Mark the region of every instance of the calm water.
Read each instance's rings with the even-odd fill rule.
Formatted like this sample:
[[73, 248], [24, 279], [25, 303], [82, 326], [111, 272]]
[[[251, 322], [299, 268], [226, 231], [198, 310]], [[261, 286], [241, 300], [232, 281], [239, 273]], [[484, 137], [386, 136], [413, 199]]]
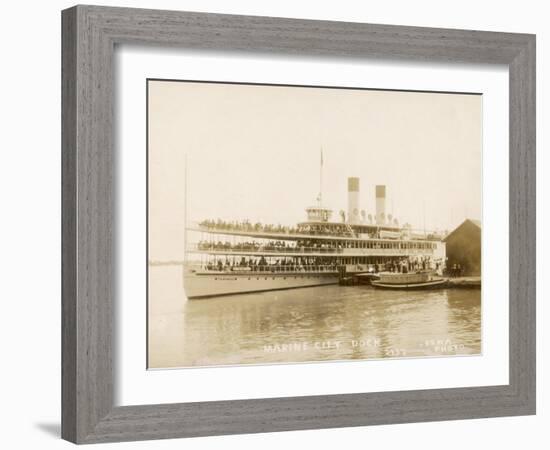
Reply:
[[395, 291], [377, 290], [367, 286], [329, 286], [260, 293], [186, 301], [183, 290], [180, 270], [175, 267], [155, 267], [150, 269], [149, 326], [149, 362], [151, 367], [171, 367], [294, 362], [400, 357], [445, 356], [475, 354], [481, 353], [481, 290], [453, 289], [425, 291]]

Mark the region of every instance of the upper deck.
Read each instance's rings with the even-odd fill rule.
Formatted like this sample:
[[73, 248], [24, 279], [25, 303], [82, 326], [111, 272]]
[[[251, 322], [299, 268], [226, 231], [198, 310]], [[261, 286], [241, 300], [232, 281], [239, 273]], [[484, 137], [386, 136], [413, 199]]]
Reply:
[[373, 241], [381, 243], [399, 240], [410, 241], [440, 241], [445, 237], [436, 233], [427, 233], [414, 231], [392, 226], [382, 226], [365, 224], [353, 225], [335, 222], [313, 222], [309, 221], [300, 223], [295, 227], [279, 226], [243, 223], [234, 224], [228, 223], [203, 222], [192, 225], [187, 230], [217, 235], [238, 236], [265, 239], [293, 241], [306, 240], [315, 240], [323, 242], [344, 242]]
[[349, 257], [372, 256], [424, 256], [435, 255], [437, 251], [437, 243], [426, 241], [395, 241], [382, 244], [369, 241], [343, 247], [324, 247], [284, 246], [237, 244], [231, 245], [227, 243], [212, 243], [204, 242], [197, 244], [189, 244], [185, 250], [190, 253], [200, 253], [214, 255], [291, 257]]

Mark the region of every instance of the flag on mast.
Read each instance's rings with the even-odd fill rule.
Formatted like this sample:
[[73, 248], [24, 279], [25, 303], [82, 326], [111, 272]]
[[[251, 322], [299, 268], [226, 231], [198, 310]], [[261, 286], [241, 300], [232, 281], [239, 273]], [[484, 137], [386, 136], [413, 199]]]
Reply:
[[319, 195], [317, 201], [319, 202], [319, 206], [323, 205], [322, 204], [322, 179], [323, 159], [323, 150], [321, 146], [320, 153], [320, 184]]

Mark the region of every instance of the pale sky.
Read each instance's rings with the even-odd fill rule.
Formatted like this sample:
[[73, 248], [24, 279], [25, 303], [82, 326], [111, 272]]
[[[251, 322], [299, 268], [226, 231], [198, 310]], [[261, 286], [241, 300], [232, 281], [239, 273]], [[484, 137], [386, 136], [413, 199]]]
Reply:
[[334, 220], [339, 220], [338, 210], [347, 210], [347, 177], [360, 177], [360, 208], [374, 214], [376, 184], [386, 184], [387, 212], [417, 228], [451, 230], [466, 218], [481, 219], [482, 95], [477, 95], [246, 85], [181, 82], [149, 81], [149, 240], [150, 260], [183, 259], [185, 214], [185, 158], [187, 154], [188, 221], [199, 221], [206, 218], [229, 220], [244, 219], [291, 226], [306, 219], [304, 208], [315, 204], [319, 189], [320, 150], [323, 149], [323, 204], [334, 209]]

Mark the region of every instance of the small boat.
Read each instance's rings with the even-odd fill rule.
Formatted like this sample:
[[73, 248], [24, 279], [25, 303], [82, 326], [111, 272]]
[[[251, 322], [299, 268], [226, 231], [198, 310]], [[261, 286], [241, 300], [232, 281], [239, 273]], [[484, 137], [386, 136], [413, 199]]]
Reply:
[[370, 281], [372, 285], [378, 288], [391, 289], [428, 289], [447, 286], [448, 279], [437, 276], [434, 272], [422, 271], [423, 272], [409, 273], [383, 272], [379, 273], [379, 279]]

